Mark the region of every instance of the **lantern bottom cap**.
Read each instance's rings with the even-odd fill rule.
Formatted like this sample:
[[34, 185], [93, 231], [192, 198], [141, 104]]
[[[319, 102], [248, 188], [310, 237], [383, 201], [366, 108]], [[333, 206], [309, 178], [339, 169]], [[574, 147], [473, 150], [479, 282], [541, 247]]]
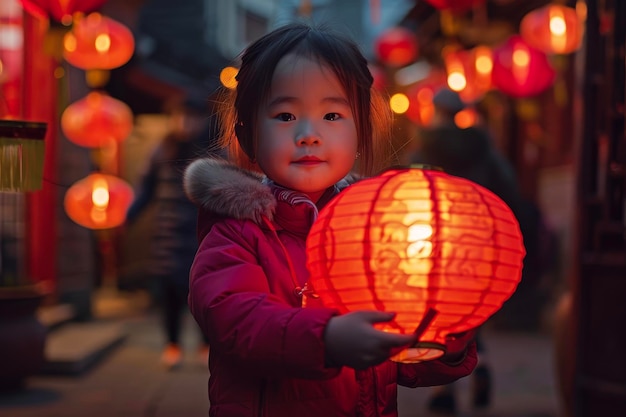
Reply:
[[436, 359], [442, 356], [445, 352], [445, 345], [433, 342], [418, 342], [413, 346], [406, 349], [391, 357], [390, 359], [395, 362], [406, 363], [416, 363]]

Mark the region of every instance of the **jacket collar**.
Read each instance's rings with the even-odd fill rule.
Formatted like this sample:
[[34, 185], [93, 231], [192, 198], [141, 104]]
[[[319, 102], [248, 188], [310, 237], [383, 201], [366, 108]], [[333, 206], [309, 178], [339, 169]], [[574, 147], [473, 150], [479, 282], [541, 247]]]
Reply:
[[239, 168], [222, 159], [212, 158], [202, 158], [194, 161], [186, 168], [183, 183], [188, 198], [205, 211], [221, 216], [252, 221], [265, 228], [265, 218], [273, 222], [277, 230], [284, 229], [302, 236], [306, 236], [320, 209], [338, 193], [352, 182], [351, 178], [344, 179], [327, 190], [316, 205], [305, 194], [284, 188], [256, 173]]

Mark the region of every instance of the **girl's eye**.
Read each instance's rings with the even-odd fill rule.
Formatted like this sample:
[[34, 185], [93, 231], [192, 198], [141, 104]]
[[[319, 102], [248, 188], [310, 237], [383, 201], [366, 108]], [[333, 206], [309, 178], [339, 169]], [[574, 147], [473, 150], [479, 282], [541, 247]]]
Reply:
[[295, 119], [295, 116], [289, 113], [280, 113], [275, 117], [281, 121], [286, 121], [284, 122], [296, 120]]
[[340, 119], [341, 117], [339, 113], [329, 113], [325, 115], [325, 119], [327, 120], [334, 121]]

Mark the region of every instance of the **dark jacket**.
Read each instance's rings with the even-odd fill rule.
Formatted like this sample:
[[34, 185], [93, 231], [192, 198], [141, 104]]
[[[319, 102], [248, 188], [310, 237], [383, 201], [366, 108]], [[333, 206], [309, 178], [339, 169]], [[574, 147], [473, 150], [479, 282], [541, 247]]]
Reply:
[[494, 146], [486, 130], [479, 127], [460, 128], [450, 123], [423, 130], [420, 135], [420, 147], [411, 159], [411, 163], [417, 163], [433, 165], [440, 167], [448, 174], [468, 179], [488, 189], [498, 196], [518, 215], [520, 210], [521, 198], [515, 172], [512, 166]]
[[[210, 339], [209, 382], [210, 417], [270, 416], [274, 417], [365, 416], [397, 416], [397, 384], [413, 387], [446, 384], [469, 374], [476, 365], [475, 345], [471, 345], [466, 359], [460, 366], [452, 367], [437, 360], [409, 365], [389, 361], [364, 371], [325, 366], [324, 328], [330, 319], [339, 313], [335, 310], [313, 305], [307, 300], [307, 308], [302, 308], [302, 300], [293, 289], [304, 286], [308, 278], [305, 262], [305, 241], [311, 225], [318, 215], [318, 207], [302, 194], [281, 188], [254, 174], [213, 159], [202, 159], [191, 164], [185, 173], [185, 187], [188, 194], [200, 207], [198, 236], [201, 243], [191, 271], [189, 303], [193, 316]], [[329, 189], [318, 203], [320, 207], [348, 184], [344, 181]]]
[[146, 244], [150, 245], [149, 276], [158, 279], [167, 279], [187, 295], [189, 271], [197, 249], [197, 242], [194, 238], [197, 226], [197, 207], [186, 197], [183, 187], [183, 174], [187, 165], [201, 154], [201, 149], [206, 149], [206, 142], [204, 138], [207, 132], [203, 132], [196, 140], [182, 141], [170, 136], [165, 138], [155, 151], [150, 160], [147, 171], [138, 188], [137, 197], [127, 213], [127, 222], [131, 225], [142, 212], [150, 205], [154, 206], [153, 219]]

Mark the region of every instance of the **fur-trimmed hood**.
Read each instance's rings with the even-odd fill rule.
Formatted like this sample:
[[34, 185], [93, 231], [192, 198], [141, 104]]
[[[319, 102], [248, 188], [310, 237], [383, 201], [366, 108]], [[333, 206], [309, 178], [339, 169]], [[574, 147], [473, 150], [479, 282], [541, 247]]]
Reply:
[[185, 191], [189, 199], [201, 208], [201, 212], [212, 214], [207, 216], [201, 215], [198, 226], [199, 239], [203, 237], [212, 223], [207, 217], [212, 218], [216, 215], [241, 220], [250, 220], [260, 226], [278, 229], [286, 229], [294, 233], [306, 235], [311, 225], [318, 215], [318, 208], [324, 205], [338, 193], [357, 180], [351, 174], [327, 190], [317, 203], [313, 203], [305, 194], [278, 186], [266, 177], [256, 173], [239, 168], [222, 159], [212, 158], [203, 158], [194, 161], [186, 169], [183, 182]]
[[222, 159], [212, 158], [202, 158], [194, 161], [186, 168], [183, 181], [185, 191], [189, 199], [201, 208], [219, 215], [242, 219], [252, 220], [258, 224], [262, 224], [264, 216], [271, 220], [276, 204], [276, 200], [271, 190], [263, 182], [263, 177], [259, 174], [239, 168]]

